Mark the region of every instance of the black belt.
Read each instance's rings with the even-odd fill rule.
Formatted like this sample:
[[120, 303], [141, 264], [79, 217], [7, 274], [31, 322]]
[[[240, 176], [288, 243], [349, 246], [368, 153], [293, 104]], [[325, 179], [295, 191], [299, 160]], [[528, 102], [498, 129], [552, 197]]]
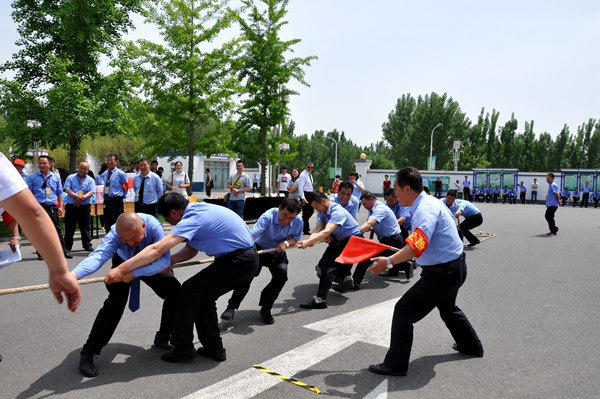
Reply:
[[215, 260], [218, 259], [225, 257], [232, 256], [234, 256], [250, 250], [251, 250], [256, 253], [256, 251], [257, 251], [255, 246], [254, 246], [246, 248], [238, 249], [217, 257], [215, 257]]
[[45, 209], [56, 209], [57, 207], [56, 205], [44, 204], [39, 204]]
[[457, 263], [463, 262], [466, 257], [466, 253], [462, 253], [459, 257], [451, 261], [434, 265], [422, 265], [423, 271], [430, 271], [434, 273], [440, 273], [450, 269], [453, 266]]
[[400, 240], [402, 238], [402, 234], [401, 233], [390, 236], [386, 237], [385, 237], [379, 241], [383, 242], [386, 241], [390, 241], [398, 239], [400, 236]]
[[123, 201], [124, 197], [118, 196], [113, 196], [111, 197], [106, 197], [106, 200], [109, 201]]

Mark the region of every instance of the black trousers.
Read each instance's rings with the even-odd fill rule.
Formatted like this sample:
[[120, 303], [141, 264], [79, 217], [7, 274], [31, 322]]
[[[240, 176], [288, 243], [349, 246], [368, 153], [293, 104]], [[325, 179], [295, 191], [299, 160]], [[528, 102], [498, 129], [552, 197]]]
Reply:
[[471, 191], [469, 187], [464, 187], [463, 190], [464, 199], [470, 201], [471, 199], [470, 197]]
[[[400, 235], [385, 238], [380, 241], [381, 243], [392, 246], [396, 248], [403, 248], [405, 244], [405, 240], [408, 236], [408, 232], [403, 228]], [[397, 273], [400, 271], [404, 271], [408, 279], [410, 275], [411, 270], [410, 269], [412, 266], [410, 262], [406, 261], [396, 264], [394, 264], [391, 270], [393, 273]], [[386, 250], [376, 256], [390, 256], [396, 252], [391, 250]]]
[[499, 195], [500, 194], [493, 194], [492, 197], [492, 203], [497, 203]]
[[[109, 294], [98, 314], [93, 324], [92, 329], [88, 338], [82, 349], [82, 354], [91, 355], [99, 355], [103, 347], [107, 345], [118, 325], [127, 304], [131, 283], [121, 283], [106, 285]], [[181, 286], [172, 271], [166, 274], [158, 274], [147, 277], [141, 277], [141, 280], [149, 286], [160, 298], [164, 299], [162, 310], [161, 322], [159, 331], [164, 334], [171, 335], [174, 327], [175, 309]], [[116, 267], [124, 262], [119, 255], [115, 254], [112, 259], [112, 268]]]
[[76, 226], [78, 224], [81, 235], [81, 239], [83, 248], [88, 248], [92, 246], [91, 241], [91, 226], [90, 205], [85, 205], [65, 204], [65, 236], [64, 238], [66, 250], [71, 251], [73, 244], [73, 240]]
[[208, 186], [207, 187], [206, 185], [205, 190], [207, 197], [210, 197], [211, 196], [212, 188]]
[[[271, 282], [262, 290], [259, 302], [259, 306], [267, 309], [271, 309], [288, 279], [287, 272], [289, 262], [286, 253], [284, 252], [280, 254], [272, 253], [259, 254], [259, 265], [255, 277], [259, 276], [263, 266], [268, 268], [272, 277]], [[246, 286], [234, 289], [232, 296], [228, 302], [228, 308], [238, 309], [242, 301], [245, 297], [252, 283], [249, 280]], [[257, 245], [257, 250], [264, 249]]]
[[123, 197], [105, 197], [104, 201], [104, 225], [106, 233], [109, 232], [113, 224], [115, 224], [117, 219], [120, 214], [124, 213]]
[[64, 238], [60, 224], [59, 219], [58, 213], [58, 209], [56, 205], [41, 204], [42, 208], [46, 211], [52, 222], [58, 235], [60, 242], [64, 252], [66, 252], [66, 247]]
[[545, 213], [545, 218], [548, 224], [551, 233], [555, 233], [559, 230], [557, 229], [554, 218], [558, 207], [554, 206], [548, 206]]
[[464, 253], [459, 258], [453, 261], [433, 266], [424, 266], [420, 278], [401, 298], [395, 305], [392, 323], [390, 346], [384, 361], [386, 365], [396, 370], [407, 370], [413, 341], [413, 325], [422, 319], [436, 308], [458, 346], [465, 351], [476, 351], [483, 350], [480, 340], [465, 314], [456, 304], [456, 299], [459, 289], [466, 279], [467, 270]]
[[244, 287], [253, 279], [259, 266], [259, 259], [255, 248], [237, 250], [218, 258], [210, 265], [183, 283], [180, 296], [177, 303], [175, 327], [171, 342], [178, 350], [185, 350], [193, 348], [193, 327], [195, 322], [199, 340], [202, 346], [210, 350], [217, 350], [223, 347], [218, 324], [216, 301], [219, 297], [239, 287]]
[[149, 204], [144, 204], [136, 201], [134, 204], [134, 209], [136, 213], [143, 213], [151, 215], [155, 217], [157, 217], [157, 203]]
[[593, 199], [594, 203], [594, 208], [597, 208], [599, 200], [600, 199], [595, 198]]
[[311, 192], [305, 192], [305, 198], [307, 202], [307, 203], [302, 205], [302, 218], [304, 223], [303, 230], [304, 234], [308, 234], [310, 230], [310, 226], [309, 221], [312, 216], [314, 213], [314, 209], [311, 204], [313, 197], [313, 193]]
[[470, 244], [475, 244], [479, 243], [479, 239], [472, 234], [470, 230], [478, 226], [480, 226], [483, 222], [482, 214], [478, 213], [467, 218], [459, 225], [459, 229]]
[[587, 208], [589, 204], [589, 199], [590, 195], [588, 192], [584, 192], [582, 195], [581, 203], [580, 207], [584, 207]]
[[579, 202], [579, 197], [574, 197], [576, 196], [572, 197], [573, 203], [573, 207], [576, 207], [578, 200]]
[[520, 199], [522, 204], [525, 204], [526, 202], [526, 193], [525, 191], [521, 191], [520, 194]]
[[[349, 238], [341, 241], [333, 239], [329, 244], [318, 263], [318, 266], [321, 270], [317, 295], [321, 299], [326, 300], [329, 291], [336, 276], [342, 276], [350, 275], [350, 272], [352, 265], [342, 264], [334, 261], [342, 252], [349, 240]], [[367, 263], [367, 267], [370, 262], [366, 261], [362, 263]]]

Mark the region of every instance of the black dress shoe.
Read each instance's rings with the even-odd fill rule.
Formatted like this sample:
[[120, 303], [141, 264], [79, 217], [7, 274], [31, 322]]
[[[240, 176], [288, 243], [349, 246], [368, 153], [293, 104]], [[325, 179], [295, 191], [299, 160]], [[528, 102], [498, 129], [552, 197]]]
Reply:
[[313, 299], [311, 302], [305, 303], [300, 304], [300, 307], [306, 309], [323, 309], [327, 308], [327, 304], [325, 301], [321, 302], [317, 302]]
[[484, 353], [483, 349], [471, 350], [464, 350], [458, 347], [457, 343], [454, 343], [452, 347], [454, 350], [466, 355], [476, 357], [483, 357]]
[[222, 362], [226, 360], [226, 350], [223, 348], [218, 349], [214, 350], [208, 350], [207, 348], [201, 347], [196, 350], [198, 355], [205, 357], [207, 357], [219, 362]]
[[406, 277], [407, 280], [410, 280], [411, 277], [413, 277], [413, 266], [411, 262], [406, 262], [405, 267], [404, 265], [404, 270]]
[[234, 319], [235, 309], [231, 308], [227, 308], [222, 314], [220, 317], [220, 318], [224, 320], [231, 321]]
[[98, 374], [94, 364], [93, 359], [94, 356], [92, 355], [81, 354], [79, 366], [79, 370], [83, 376], [91, 378], [92, 377], [96, 377], [97, 375]]
[[481, 243], [481, 242], [482, 241], [478, 240], [475, 242], [470, 243], [469, 242], [468, 247], [473, 247]]
[[36, 251], [37, 256], [37, 260], [41, 260], [40, 261], [44, 260], [43, 256], [41, 254], [37, 252]]
[[264, 323], [269, 325], [274, 324], [274, 319], [271, 313], [270, 309], [265, 308], [261, 308], [260, 313], [264, 322]]
[[91, 246], [86, 246], [82, 249], [84, 249], [84, 251], [89, 252], [93, 252], [94, 250], [95, 249]]
[[64, 257], [67, 259], [71, 259], [73, 258], [72, 254], [68, 251], [64, 252]]
[[168, 334], [158, 331], [155, 336], [154, 341], [154, 346], [165, 350], [169, 350], [173, 348], [173, 347], [169, 342], [170, 337]]
[[190, 361], [196, 358], [198, 354], [194, 348], [190, 348], [185, 350], [178, 350], [177, 348], [173, 348], [167, 352], [162, 355], [161, 358], [163, 361], [175, 363], [178, 362], [183, 362]]
[[391, 368], [387, 366], [383, 363], [378, 364], [370, 365], [368, 369], [371, 372], [382, 375], [403, 376], [407, 376], [407, 371], [405, 370], [398, 370]]

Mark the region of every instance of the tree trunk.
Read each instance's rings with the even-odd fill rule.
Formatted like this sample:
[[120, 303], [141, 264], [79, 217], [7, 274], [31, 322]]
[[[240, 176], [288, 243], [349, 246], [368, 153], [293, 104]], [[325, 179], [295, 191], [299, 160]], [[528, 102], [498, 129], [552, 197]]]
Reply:
[[77, 155], [80, 144], [78, 139], [77, 141], [77, 134], [73, 133], [69, 142], [69, 164], [68, 168], [69, 174], [75, 173], [78, 165]]
[[189, 195], [193, 193], [193, 181], [194, 161], [194, 157], [195, 153], [194, 148], [194, 139], [195, 123], [192, 121], [190, 121], [188, 127], [188, 174], [190, 181], [191, 186], [187, 189]]
[[266, 196], [266, 181], [267, 159], [267, 137], [268, 131], [266, 127], [261, 127], [261, 145], [262, 149], [260, 158], [261, 172], [261, 183], [260, 188], [261, 196]]

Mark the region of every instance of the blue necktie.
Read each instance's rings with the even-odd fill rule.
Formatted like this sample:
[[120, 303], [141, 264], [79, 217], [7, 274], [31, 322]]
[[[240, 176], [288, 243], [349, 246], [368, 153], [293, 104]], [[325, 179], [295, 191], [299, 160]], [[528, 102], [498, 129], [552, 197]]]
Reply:
[[132, 312], [133, 312], [137, 311], [140, 307], [140, 280], [139, 278], [135, 278], [135, 279], [131, 281], [130, 289], [129, 308]]

